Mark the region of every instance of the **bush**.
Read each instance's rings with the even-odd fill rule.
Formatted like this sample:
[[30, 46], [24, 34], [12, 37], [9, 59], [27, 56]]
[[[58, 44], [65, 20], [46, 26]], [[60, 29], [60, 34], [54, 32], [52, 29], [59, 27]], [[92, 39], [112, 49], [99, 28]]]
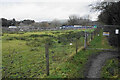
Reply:
[[57, 34], [61, 32], [59, 32], [50, 32], [53, 34]]
[[65, 44], [70, 42], [74, 42], [72, 41], [76, 40], [76, 38], [79, 39], [81, 39], [79, 38], [84, 36], [84, 32], [83, 31], [81, 32], [76, 32], [70, 31], [72, 32], [67, 32], [67, 34], [63, 34], [58, 36], [58, 43], [62, 43]]
[[7, 37], [9, 38], [6, 38], [6, 40], [13, 40], [15, 38], [11, 37]]
[[39, 51], [39, 49], [37, 48], [31, 48], [30, 51]]
[[23, 36], [24, 37], [9, 37], [5, 39], [7, 40], [28, 40], [27, 37]]
[[51, 37], [56, 38], [52, 35], [42, 34], [41, 35], [35, 34], [31, 34], [33, 35], [28, 36], [33, 38], [40, 37]]
[[32, 40], [33, 41], [26, 42], [26, 45], [33, 47], [37, 47], [41, 46], [41, 44], [43, 43], [39, 42]]

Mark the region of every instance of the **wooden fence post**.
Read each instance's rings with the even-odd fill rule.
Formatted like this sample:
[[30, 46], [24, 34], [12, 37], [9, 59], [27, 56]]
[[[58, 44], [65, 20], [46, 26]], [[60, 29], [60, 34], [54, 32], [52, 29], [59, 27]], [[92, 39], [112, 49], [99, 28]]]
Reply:
[[48, 77], [49, 75], [49, 46], [47, 42], [45, 45], [45, 51], [46, 63], [46, 73]]
[[76, 53], [77, 55], [78, 48], [77, 37], [76, 40]]
[[87, 47], [89, 39], [89, 34], [87, 32], [86, 37], [86, 43], [87, 43], [86, 47]]
[[84, 44], [84, 48], [86, 49], [87, 43], [87, 33], [85, 32]]
[[93, 37], [95, 38], [95, 30], [93, 33]]
[[19, 56], [19, 60], [20, 70], [20, 77], [22, 77], [22, 65], [20, 64], [22, 64], [21, 60], [22, 56]]
[[91, 31], [91, 42], [93, 38], [92, 33]]

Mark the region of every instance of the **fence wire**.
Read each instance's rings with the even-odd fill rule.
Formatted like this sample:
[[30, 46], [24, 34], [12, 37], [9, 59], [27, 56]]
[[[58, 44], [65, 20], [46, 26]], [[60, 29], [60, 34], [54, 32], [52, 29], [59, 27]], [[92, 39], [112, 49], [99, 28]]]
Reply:
[[[45, 44], [43, 44], [38, 47], [32, 47], [28, 50], [19, 51], [15, 49], [10, 48], [10, 53], [8, 55], [4, 54], [3, 55], [3, 63], [2, 70], [3, 68], [2, 75], [3, 73], [2, 77], [5, 78], [34, 78], [41, 77], [41, 75], [45, 75], [46, 73], [46, 65], [45, 48]], [[62, 43], [57, 42], [53, 44], [51, 45], [53, 46], [49, 46], [49, 67], [50, 71], [53, 69], [57, 68], [57, 67], [56, 63], [57, 64], [61, 63], [65, 61], [65, 59], [69, 58], [71, 54], [76, 52], [76, 48], [78, 49], [84, 46], [84, 36], [77, 39], [76, 39], [70, 42], [69, 41], [67, 42], [60, 42]], [[94, 36], [90, 33], [88, 33], [87, 38], [89, 42], [91, 40], [91, 36]]]

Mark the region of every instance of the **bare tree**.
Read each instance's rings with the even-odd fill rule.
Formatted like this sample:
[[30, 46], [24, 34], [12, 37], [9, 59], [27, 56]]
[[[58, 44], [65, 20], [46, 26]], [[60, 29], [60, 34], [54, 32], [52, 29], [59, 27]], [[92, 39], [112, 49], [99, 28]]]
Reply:
[[71, 25], [85, 25], [90, 21], [89, 16], [90, 15], [86, 15], [82, 17], [81, 17], [74, 15], [70, 15], [72, 16], [69, 16], [68, 24]]
[[49, 23], [47, 22], [41, 22], [40, 25], [42, 27], [49, 27]]
[[68, 24], [70, 25], [74, 25], [78, 24], [79, 17], [75, 15], [70, 15], [72, 16], [69, 16]]
[[55, 19], [50, 23], [50, 27], [58, 27], [62, 25], [59, 20]]

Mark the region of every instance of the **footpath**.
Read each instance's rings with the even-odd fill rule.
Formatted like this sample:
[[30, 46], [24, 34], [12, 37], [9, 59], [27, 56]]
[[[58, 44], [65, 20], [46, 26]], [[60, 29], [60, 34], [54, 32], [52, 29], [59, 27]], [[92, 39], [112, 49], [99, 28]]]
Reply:
[[100, 52], [99, 54], [92, 55], [89, 59], [86, 65], [85, 77], [90, 78], [101, 78], [101, 70], [102, 68], [105, 64], [106, 60], [108, 60], [112, 58], [116, 58], [119, 57], [119, 53], [117, 51], [113, 51], [109, 50], [111, 51], [105, 50], [102, 51], [104, 52]]

